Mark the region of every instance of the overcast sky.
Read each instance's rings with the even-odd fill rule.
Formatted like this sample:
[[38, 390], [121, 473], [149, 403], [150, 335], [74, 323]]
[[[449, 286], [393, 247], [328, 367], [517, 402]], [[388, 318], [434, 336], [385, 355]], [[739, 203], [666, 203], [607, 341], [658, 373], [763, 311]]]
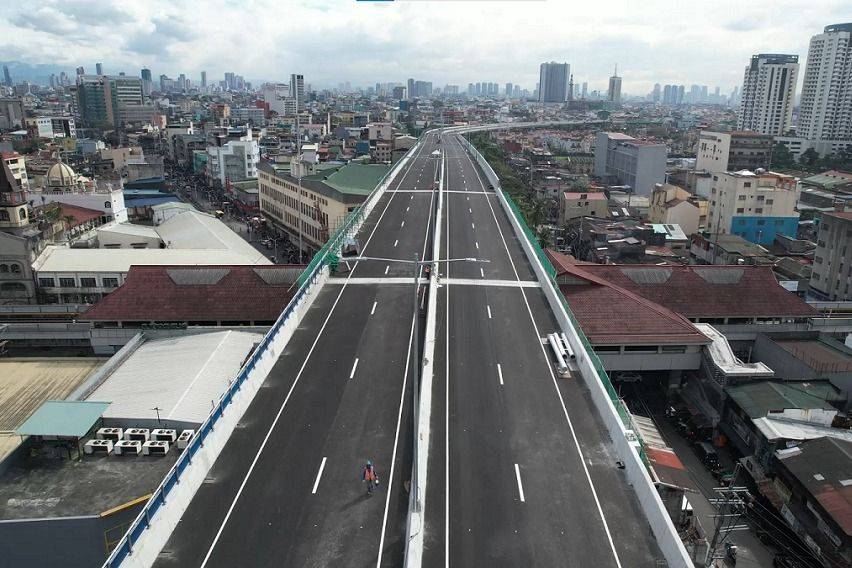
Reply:
[[220, 80], [225, 71], [233, 71], [251, 80], [282, 80], [292, 72], [301, 72], [314, 87], [333, 86], [346, 80], [357, 86], [414, 78], [432, 81], [437, 86], [483, 81], [518, 83], [532, 91], [537, 80], [539, 63], [551, 60], [570, 62], [576, 83], [588, 81], [591, 89], [603, 89], [617, 62], [625, 93], [645, 94], [655, 82], [720, 86], [725, 93], [741, 82], [743, 70], [752, 54], [763, 52], [799, 54], [803, 73], [809, 39], [826, 25], [852, 21], [850, 1], [818, 0], [700, 0], [430, 1], [358, 2], [354, 0], [297, 2], [278, 0], [206, 0], [202, 2], [171, 0], [116, 1], [112, 0], [45, 0], [38, 2], [0, 0], [0, 59], [84, 67], [92, 73], [96, 61], [103, 61], [106, 73], [138, 74], [141, 67], [150, 67], [155, 76], [185, 74], [196, 81], [202, 69], [207, 70], [209, 80]]

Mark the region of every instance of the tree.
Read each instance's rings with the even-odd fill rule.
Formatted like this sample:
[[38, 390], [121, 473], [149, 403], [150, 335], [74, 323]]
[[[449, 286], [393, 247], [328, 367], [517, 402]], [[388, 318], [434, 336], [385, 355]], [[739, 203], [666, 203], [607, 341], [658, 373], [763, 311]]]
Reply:
[[793, 155], [785, 144], [780, 143], [776, 143], [773, 148], [771, 156], [771, 160], [770, 164], [773, 169], [790, 169], [796, 166], [795, 160]]
[[808, 148], [800, 157], [800, 163], [804, 166], [809, 168], [813, 168], [817, 165], [821, 158], [814, 148]]

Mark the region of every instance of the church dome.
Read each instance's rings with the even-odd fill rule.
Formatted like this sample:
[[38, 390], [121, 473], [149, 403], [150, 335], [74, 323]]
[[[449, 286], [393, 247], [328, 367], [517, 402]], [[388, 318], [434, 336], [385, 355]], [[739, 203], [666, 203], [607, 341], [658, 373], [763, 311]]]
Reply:
[[72, 168], [63, 162], [58, 162], [49, 168], [47, 172], [47, 178], [48, 186], [53, 187], [69, 187], [74, 185], [76, 181], [76, 175]]

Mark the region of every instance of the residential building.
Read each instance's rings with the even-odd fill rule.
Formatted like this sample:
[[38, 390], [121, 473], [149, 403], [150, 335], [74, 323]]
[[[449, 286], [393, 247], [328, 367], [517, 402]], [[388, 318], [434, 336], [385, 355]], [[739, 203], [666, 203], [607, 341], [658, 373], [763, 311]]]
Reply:
[[591, 216], [591, 217], [606, 218], [609, 216], [609, 207], [606, 195], [602, 192], [562, 192], [561, 198], [559, 202], [559, 221], [561, 225], [565, 225], [569, 220], [577, 218]]
[[697, 200], [690, 193], [678, 186], [669, 184], [656, 184], [650, 198], [649, 221], [656, 224], [671, 225], [679, 225], [684, 234], [690, 235], [698, 232], [700, 226], [701, 214]]
[[773, 146], [773, 136], [749, 131], [719, 132], [701, 131], [697, 149], [696, 170], [710, 173], [746, 170], [755, 171], [759, 169], [768, 170], [770, 166], [770, 162]]
[[805, 139], [817, 142], [816, 150], [822, 154], [837, 150], [844, 146], [852, 145], [852, 63], [852, 22], [826, 26], [822, 34], [817, 34], [811, 38], [804, 77], [798, 119], [797, 135]]
[[742, 91], [742, 98], [738, 119], [738, 129], [754, 131], [763, 134], [782, 136], [792, 125], [792, 115], [798, 71], [798, 55], [774, 54], [759, 54], [753, 56], [749, 65], [745, 70]]
[[29, 181], [26, 169], [26, 157], [16, 152], [2, 152], [0, 155], [4, 163], [9, 169], [15, 181], [20, 189], [24, 192], [28, 192], [30, 188]]
[[775, 455], [774, 470], [778, 476], [766, 489], [775, 489], [775, 499], [781, 515], [793, 529], [817, 554], [827, 566], [842, 566], [852, 564], [852, 469], [852, 441], [829, 437], [823, 437], [802, 442], [794, 448], [776, 450]]
[[621, 94], [622, 78], [617, 75], [617, 64], [614, 75], [609, 78], [608, 97], [609, 101], [616, 104], [620, 104], [621, 100]]
[[260, 207], [265, 217], [277, 227], [291, 236], [291, 240], [297, 243], [300, 236], [305, 249], [319, 249], [335, 229], [343, 223], [347, 216], [362, 203], [389, 169], [387, 165], [351, 163], [345, 166], [323, 167], [294, 159], [289, 165], [277, 164], [264, 160], [260, 162], [259, 171]]
[[707, 229], [711, 234], [732, 234], [740, 236], [751, 242], [768, 246], [774, 242], [776, 234], [796, 237], [797, 233], [799, 215], [795, 208], [799, 195], [798, 181], [794, 177], [772, 172], [755, 173], [747, 170], [736, 172], [722, 172], [713, 175], [713, 184], [708, 212]]
[[249, 123], [255, 126], [264, 126], [266, 123], [265, 112], [263, 108], [249, 107], [243, 108], [230, 108], [230, 118], [232, 123], [238, 123], [240, 124]]
[[715, 234], [707, 236], [700, 234], [692, 234], [690, 248], [690, 254], [697, 264], [724, 265], [748, 265], [765, 266], [774, 264], [774, 259], [766, 248], [746, 240], [742, 237], [734, 234]]
[[596, 139], [595, 152], [595, 175], [604, 178], [609, 177], [614, 179], [617, 184], [629, 186], [634, 194], [648, 196], [656, 184], [665, 182], [667, 149], [665, 145], [635, 138], [622, 133], [608, 132], [599, 132]]
[[810, 293], [817, 298], [832, 301], [847, 301], [852, 300], [852, 244], [852, 212], [844, 211], [824, 212], [819, 219], [819, 227], [817, 231], [817, 247], [815, 251], [810, 282]]
[[235, 139], [231, 139], [220, 146], [210, 146], [207, 150], [208, 155], [207, 170], [208, 178], [224, 187], [230, 182], [257, 178], [257, 166], [260, 160], [260, 153], [258, 143], [253, 137], [250, 127], [244, 134]]
[[540, 76], [538, 98], [539, 102], [544, 103], [563, 103], [569, 99], [570, 64], [552, 62], [540, 64]]
[[305, 107], [305, 91], [304, 76], [300, 74], [291, 74], [289, 91], [292, 98], [296, 101], [296, 111], [301, 112]]

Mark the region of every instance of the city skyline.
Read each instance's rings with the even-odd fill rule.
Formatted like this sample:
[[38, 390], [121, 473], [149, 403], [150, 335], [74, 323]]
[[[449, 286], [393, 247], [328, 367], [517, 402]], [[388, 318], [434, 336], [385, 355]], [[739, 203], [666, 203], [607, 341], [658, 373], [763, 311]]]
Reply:
[[[440, 86], [457, 83], [462, 88], [476, 76], [500, 83], [511, 82], [533, 91], [541, 62], [553, 60], [569, 62], [576, 83], [588, 82], [590, 90], [605, 91], [614, 65], [618, 64], [625, 94], [644, 95], [657, 83], [717, 85], [726, 93], [742, 82], [742, 70], [754, 53], [788, 53], [806, 57], [809, 38], [828, 25], [849, 19], [841, 2], [808, 3], [791, 1], [781, 3], [755, 2], [746, 7], [731, 2], [671, 9], [665, 2], [644, 3], [641, 8], [613, 3], [617, 15], [600, 5], [588, 9], [551, 2], [492, 4], [488, 19], [483, 19], [477, 3], [453, 3], [451, 9], [422, 10], [422, 4], [341, 2], [288, 6], [287, 18], [272, 17], [278, 5], [260, 1], [258, 10], [236, 11], [222, 1], [201, 12], [190, 5], [174, 6], [168, 3], [97, 5], [90, 0], [70, 2], [46, 2], [34, 11], [12, 6], [0, 26], [0, 37], [13, 38], [0, 46], [4, 58], [34, 64], [49, 62], [72, 69], [80, 64], [93, 70], [96, 62], [102, 62], [106, 73], [138, 74], [143, 67], [172, 77], [184, 73], [195, 81], [204, 69], [212, 80], [232, 70], [252, 81], [286, 80], [292, 72], [310, 71], [305, 80], [316, 87], [336, 87], [341, 81], [364, 86], [416, 76]], [[655, 24], [662, 19], [668, 23], [663, 31]], [[512, 47], [513, 57], [506, 57], [507, 41]], [[340, 44], [340, 37], [351, 37], [351, 43]], [[550, 22], [565, 22], [556, 29]]]

